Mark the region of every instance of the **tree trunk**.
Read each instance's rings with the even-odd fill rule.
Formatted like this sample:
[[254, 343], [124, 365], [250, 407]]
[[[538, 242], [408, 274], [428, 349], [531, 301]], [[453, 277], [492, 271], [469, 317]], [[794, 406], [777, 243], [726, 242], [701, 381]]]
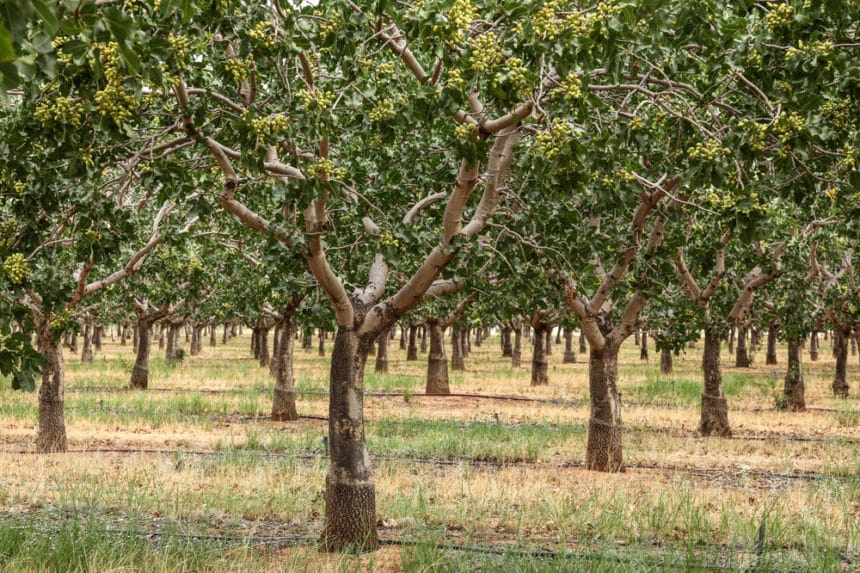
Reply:
[[428, 336], [427, 327], [422, 325], [421, 330], [421, 335], [420, 352], [423, 353], [427, 352]]
[[508, 357], [512, 356], [512, 352], [511, 331], [511, 327], [507, 326], [502, 328], [501, 335], [502, 357]]
[[452, 326], [451, 331], [452, 357], [451, 360], [451, 370], [457, 371], [461, 371], [465, 370], [463, 340], [462, 331]]
[[428, 357], [428, 363], [426, 387], [425, 394], [450, 394], [447, 359], [445, 353], [443, 331], [439, 323], [438, 319], [432, 318], [426, 322], [430, 340], [430, 347]]
[[818, 331], [813, 329], [810, 336], [810, 361], [813, 362], [818, 361], [819, 355], [819, 348]]
[[832, 388], [835, 396], [842, 397], [848, 397], [849, 387], [846, 376], [847, 372], [848, 350], [849, 345], [848, 340], [851, 334], [851, 328], [840, 325], [836, 325], [832, 335], [834, 347], [834, 354], [836, 359], [835, 372]]
[[571, 328], [565, 326], [564, 331], [564, 337], [565, 349], [563, 359], [563, 363], [576, 363], [576, 354], [573, 350], [573, 332]]
[[209, 326], [209, 347], [217, 347], [217, 331], [216, 326], [214, 323]]
[[178, 359], [179, 355], [179, 340], [180, 324], [176, 323], [169, 323], [166, 346], [166, 360], [168, 365], [174, 365]]
[[99, 323], [95, 323], [93, 327], [93, 348], [95, 352], [101, 352], [102, 348], [102, 341], [104, 329]]
[[120, 334], [120, 346], [126, 346], [128, 337], [128, 331], [129, 327], [128, 322], [124, 322], [121, 327]]
[[363, 415], [363, 373], [370, 341], [360, 341], [352, 327], [340, 326], [336, 334], [331, 359], [329, 422], [331, 466], [326, 477], [325, 508], [325, 524], [322, 536], [322, 546], [329, 551], [340, 551], [352, 548], [371, 550], [377, 548], [379, 543], [376, 528], [376, 502], [370, 457], [366, 445]]
[[[483, 330], [483, 328], [478, 328], [476, 329], [475, 340], [475, 346], [477, 347], [481, 347], [483, 340], [484, 335]], [[852, 348], [854, 348], [853, 345]]]
[[137, 325], [136, 324], [133, 327], [132, 338], [133, 351], [136, 355], [138, 349], [139, 343], [139, 334]]
[[93, 348], [92, 337], [93, 325], [89, 320], [85, 324], [83, 331], [83, 339], [81, 355], [81, 363], [91, 363], [93, 360]]
[[310, 352], [312, 349], [312, 327], [306, 326], [303, 330], [303, 350], [306, 352]]
[[400, 350], [405, 350], [407, 346], [407, 339], [406, 328], [401, 323], [400, 328], [400, 339], [399, 346]]
[[62, 351], [50, 329], [50, 325], [46, 319], [38, 323], [38, 330], [40, 349], [45, 361], [42, 367], [42, 382], [38, 393], [39, 423], [36, 440], [38, 452], [64, 452], [68, 448], [64, 419], [64, 367]]
[[270, 357], [271, 359], [268, 342], [269, 328], [259, 328], [258, 335], [259, 361], [260, 367], [269, 367]]
[[327, 333], [326, 329], [321, 327], [319, 330], [318, 351], [318, 356], [323, 357], [325, 356], [325, 344]]
[[735, 367], [745, 368], [749, 368], [751, 364], [747, 343], [747, 339], [748, 327], [744, 326], [739, 326], [738, 329]]
[[222, 345], [226, 345], [229, 338], [229, 326], [226, 322], [223, 326], [222, 343]]
[[661, 374], [667, 375], [673, 373], [673, 357], [672, 352], [668, 349], [665, 348], [661, 350], [661, 360], [660, 364]]
[[637, 347], [641, 345], [640, 331], [641, 330], [638, 329], [634, 330], [634, 342]]
[[[701, 413], [699, 431], [703, 436], [717, 435], [716, 436], [728, 437], [732, 434], [727, 415], [728, 409], [726, 400], [723, 393], [720, 359], [720, 353], [721, 343], [719, 337], [710, 329], [706, 329], [702, 365], [704, 380], [704, 389], [701, 402]], [[738, 349], [740, 350], [742, 337], [739, 333], [738, 342]]]
[[418, 324], [410, 324], [409, 327], [407, 351], [406, 361], [418, 361], [418, 351], [416, 337], [418, 329]]
[[468, 357], [471, 351], [471, 326], [467, 326], [467, 327], [459, 331], [461, 340], [460, 339], [460, 344], [461, 354], [464, 359]]
[[735, 350], [734, 351], [735, 341], [735, 328], [733, 327], [729, 329], [728, 342], [727, 340], [728, 348], [728, 354], [734, 354]]
[[640, 341], [640, 361], [649, 361], [648, 340], [648, 335], [647, 330], [643, 329], [641, 332]]
[[793, 412], [805, 410], [805, 389], [802, 370], [802, 339], [788, 339], [788, 364], [784, 382], [784, 395], [786, 408]]
[[206, 328], [204, 324], [196, 323], [192, 325], [192, 334], [190, 352], [190, 356], [197, 356], [201, 354], [202, 348], [203, 329]]
[[77, 335], [76, 333], [72, 333], [70, 339], [69, 348], [72, 353], [77, 353], [78, 349]]
[[521, 366], [522, 331], [523, 327], [519, 325], [513, 329], [514, 336], [514, 340], [511, 358], [512, 367], [517, 368]]
[[159, 325], [158, 342], [158, 346], [159, 350], [164, 349], [165, 345], [165, 328], [163, 323]]
[[617, 372], [618, 348], [607, 344], [602, 350], [591, 349], [589, 365], [589, 381], [591, 416], [588, 429], [586, 460], [586, 467], [593, 471], [614, 472], [623, 471], [621, 406], [617, 388]]
[[272, 355], [269, 364], [269, 374], [277, 379], [277, 370], [280, 360], [279, 352], [281, 351], [281, 346], [282, 326], [281, 322], [276, 322], [274, 326], [272, 349]]
[[533, 340], [533, 351], [531, 367], [531, 386], [548, 385], [548, 362], [546, 357], [545, 344], [551, 340], [550, 332], [551, 328], [539, 322], [535, 329]]
[[553, 331], [552, 325], [546, 328], [544, 334], [545, 338], [544, 349], [544, 356], [552, 356], [552, 329]]
[[137, 330], [139, 334], [135, 363], [132, 370], [130, 382], [130, 387], [134, 389], [148, 389], [148, 366], [150, 354], [151, 340], [151, 330], [152, 326], [150, 322], [144, 319], [139, 319], [137, 323]]
[[274, 354], [275, 376], [271, 419], [275, 421], [293, 421], [298, 419], [294, 382], [293, 363], [293, 353], [296, 327], [293, 321], [294, 310], [286, 309], [283, 315], [283, 324], [275, 336], [277, 346]]
[[579, 340], [579, 353], [583, 354], [587, 352], [588, 351], [587, 342], [585, 337], [584, 332], [580, 331]]
[[776, 365], [777, 363], [776, 346], [779, 328], [775, 321], [770, 323], [768, 330], [767, 342], [766, 361], [766, 365]]
[[389, 329], [385, 329], [376, 337], [377, 347], [375, 365], [375, 372], [388, 372], [388, 359], [389, 335]]

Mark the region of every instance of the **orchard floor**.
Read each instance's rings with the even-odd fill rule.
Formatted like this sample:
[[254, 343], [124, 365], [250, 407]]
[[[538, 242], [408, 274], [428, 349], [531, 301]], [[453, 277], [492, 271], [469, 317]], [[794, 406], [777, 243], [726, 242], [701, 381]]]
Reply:
[[579, 354], [577, 364], [562, 364], [563, 349], [555, 344], [550, 360], [550, 385], [530, 387], [530, 352], [524, 347], [523, 368], [512, 369], [500, 352], [498, 336], [471, 350], [466, 371], [451, 373], [452, 397], [422, 396], [427, 354], [410, 363], [393, 342], [388, 374], [375, 374], [370, 358], [365, 378], [368, 443], [374, 457], [379, 532], [385, 543], [380, 550], [363, 556], [320, 554], [313, 543], [323, 524], [328, 360], [298, 348], [295, 355], [301, 420], [287, 423], [268, 421], [272, 378], [249, 355], [248, 333], [169, 369], [160, 357], [153, 358], [149, 391], [125, 391], [133, 361], [131, 348], [109, 340], [91, 365], [67, 353], [66, 421], [70, 453], [46, 455], [35, 454], [36, 394], [0, 389], [0, 571], [122, 570], [173, 571], [228, 570], [339, 571], [740, 570], [860, 570], [860, 364], [856, 355], [849, 358], [849, 399], [834, 399], [829, 388], [835, 363], [825, 341], [819, 362], [804, 362], [808, 412], [776, 412], [786, 357], [782, 345], [777, 366], [764, 366], [764, 349], [756, 353], [753, 368], [738, 369], [725, 348], [722, 357], [733, 438], [701, 438], [696, 433], [701, 386], [700, 349], [690, 349], [674, 359], [674, 374], [659, 374], [659, 354], [651, 347], [651, 362], [642, 362], [632, 339], [623, 347], [618, 371], [623, 402], [625, 473], [603, 474], [583, 470], [587, 419], [587, 355]]

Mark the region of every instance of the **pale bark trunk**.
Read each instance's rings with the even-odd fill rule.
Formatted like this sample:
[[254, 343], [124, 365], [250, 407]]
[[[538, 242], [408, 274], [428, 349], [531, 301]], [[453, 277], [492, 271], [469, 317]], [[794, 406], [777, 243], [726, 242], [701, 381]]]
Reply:
[[464, 329], [460, 330], [461, 344], [460, 343], [461, 354], [464, 359], [468, 357], [471, 351], [471, 326], [468, 326]]
[[422, 325], [421, 329], [420, 346], [420, 352], [423, 353], [427, 352], [428, 336], [427, 327]]
[[45, 319], [38, 326], [40, 349], [45, 361], [42, 367], [42, 382], [38, 393], [39, 423], [36, 440], [38, 452], [63, 452], [67, 450], [68, 446], [64, 420], [64, 366], [62, 353], [48, 323]]
[[132, 370], [130, 382], [130, 387], [136, 389], [144, 389], [148, 388], [148, 367], [151, 343], [151, 323], [144, 319], [139, 319], [137, 325], [137, 331], [139, 334], [135, 363]]
[[517, 368], [521, 366], [522, 344], [522, 326], [518, 325], [513, 329], [514, 339], [511, 359], [512, 367]]
[[444, 344], [444, 333], [437, 319], [431, 318], [427, 323], [426, 329], [430, 339], [430, 345], [428, 357], [428, 363], [426, 387], [425, 393], [429, 394], [450, 394], [447, 359], [446, 358]]
[[544, 356], [552, 356], [552, 326], [547, 327], [544, 333], [545, 340], [544, 345]]
[[406, 361], [418, 361], [418, 351], [416, 337], [418, 329], [418, 324], [410, 324], [409, 327], [407, 351]]
[[802, 339], [788, 339], [788, 362], [787, 369], [784, 381], [784, 392], [785, 404], [788, 409], [793, 412], [805, 410], [805, 388], [802, 370]]
[[463, 339], [462, 332], [458, 329], [452, 326], [451, 331], [451, 343], [452, 347], [451, 370], [457, 371], [461, 371], [465, 370]]
[[728, 346], [728, 354], [734, 354], [735, 352], [734, 347], [735, 349], [735, 328], [729, 328], [729, 333], [727, 342]]
[[[720, 353], [721, 343], [719, 338], [711, 329], [706, 329], [702, 365], [704, 380], [704, 389], [701, 402], [701, 414], [699, 428], [699, 432], [704, 436], [714, 435], [727, 437], [732, 435], [727, 416], [728, 410], [727, 403], [723, 393], [720, 359]], [[738, 347], [740, 349], [740, 335]]]
[[547, 326], [543, 324], [538, 324], [535, 328], [533, 340], [533, 350], [531, 368], [531, 386], [548, 385], [548, 364], [544, 345], [550, 340], [551, 336], [548, 336], [551, 329]]
[[120, 337], [120, 346], [126, 346], [128, 337], [128, 332], [129, 326], [127, 321], [121, 326]]
[[180, 324], [169, 323], [166, 345], [166, 360], [168, 365], [172, 365], [176, 363], [179, 357], [179, 353], [180, 349], [179, 344]]
[[564, 330], [564, 339], [565, 349], [563, 359], [563, 363], [576, 363], [576, 354], [573, 350], [573, 333], [572, 329], [565, 327]]
[[203, 330], [205, 325], [201, 324], [193, 324], [192, 329], [192, 334], [190, 350], [190, 356], [199, 356], [202, 350], [202, 346]]
[[842, 397], [847, 397], [849, 392], [849, 386], [847, 382], [848, 341], [851, 334], [851, 327], [846, 328], [837, 324], [832, 335], [834, 347], [834, 354], [836, 359], [835, 372], [832, 388], [835, 396]]
[[376, 351], [375, 370], [377, 372], [388, 372], [389, 360], [388, 361], [389, 333], [389, 329], [385, 329], [376, 337], [377, 347]]
[[81, 356], [81, 363], [91, 363], [93, 360], [93, 350], [92, 337], [93, 325], [88, 321], [84, 324], [83, 334], [83, 338]]
[[209, 347], [217, 347], [217, 329], [214, 323], [209, 326]]
[[751, 364], [747, 343], [748, 328], [745, 326], [740, 326], [738, 329], [736, 355], [735, 367], [745, 368], [749, 368]]
[[819, 347], [818, 332], [817, 330], [813, 330], [810, 336], [810, 361], [814, 362], [818, 361], [819, 355]]
[[136, 325], [134, 327], [133, 325], [132, 339], [133, 351], [136, 355], [138, 349], [139, 343], [139, 334], [137, 325]]
[[589, 421], [586, 456], [586, 467], [591, 470], [607, 472], [623, 472], [621, 405], [617, 390], [617, 371], [618, 349], [608, 344], [601, 350], [591, 349], [589, 365], [589, 381], [591, 416]]
[[774, 321], [769, 325], [767, 339], [766, 364], [769, 365], [774, 365], [778, 364], [776, 350], [779, 327]]
[[277, 370], [280, 363], [281, 342], [282, 330], [283, 326], [281, 322], [276, 322], [274, 326], [272, 349], [272, 356], [269, 362], [269, 371], [271, 376], [277, 378]]
[[369, 342], [360, 342], [352, 327], [340, 326], [336, 334], [331, 359], [329, 422], [331, 466], [326, 477], [325, 508], [325, 524], [322, 536], [323, 547], [330, 552], [352, 548], [367, 550], [375, 549], [379, 543], [376, 530], [376, 502], [370, 457], [366, 445], [363, 412], [363, 374]]
[[672, 352], [665, 348], [661, 350], [661, 373], [665, 375], [671, 374], [673, 370], [673, 359]]
[[292, 421], [298, 419], [294, 382], [293, 361], [293, 356], [295, 333], [295, 325], [293, 321], [293, 310], [287, 309], [283, 315], [283, 323], [279, 329], [280, 333], [276, 332], [277, 347], [274, 354], [275, 378], [271, 419], [275, 421]]

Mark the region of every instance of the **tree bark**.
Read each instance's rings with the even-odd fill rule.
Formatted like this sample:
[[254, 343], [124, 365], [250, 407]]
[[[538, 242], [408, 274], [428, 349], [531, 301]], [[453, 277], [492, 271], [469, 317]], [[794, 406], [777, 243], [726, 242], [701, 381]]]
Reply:
[[180, 352], [179, 337], [181, 324], [177, 323], [169, 322], [166, 346], [166, 360], [168, 365], [174, 365], [178, 360]]
[[93, 324], [88, 319], [84, 325], [83, 334], [83, 338], [81, 356], [81, 363], [91, 363], [93, 360], [93, 347], [92, 338]]
[[418, 361], [418, 351], [416, 337], [419, 325], [410, 323], [408, 329], [408, 336], [407, 352], [406, 361]]
[[533, 342], [533, 351], [531, 367], [531, 385], [534, 386], [548, 385], [548, 362], [546, 357], [545, 344], [551, 340], [551, 328], [543, 323], [538, 323], [535, 327]]
[[289, 308], [283, 312], [283, 323], [276, 333], [275, 337], [277, 346], [274, 354], [275, 380], [271, 417], [272, 421], [291, 421], [298, 420], [293, 367], [293, 357], [295, 334], [296, 327], [293, 321], [295, 309]]
[[508, 357], [512, 356], [512, 351], [511, 332], [512, 330], [510, 326], [504, 326], [501, 331], [501, 335], [502, 357]]
[[461, 371], [465, 370], [464, 352], [462, 331], [453, 326], [451, 329], [451, 343], [452, 347], [451, 370], [457, 371]]
[[518, 324], [513, 330], [514, 338], [513, 347], [511, 357], [512, 368], [517, 368], [521, 366], [522, 344], [522, 334], [523, 326]]
[[810, 361], [814, 362], [818, 361], [819, 355], [819, 347], [818, 332], [817, 330], [813, 330], [810, 336]]
[[95, 352], [101, 352], [102, 348], [102, 341], [104, 329], [97, 321], [93, 326], [93, 348]]
[[544, 356], [552, 356], [552, 330], [553, 330], [552, 326], [548, 326], [544, 333], [545, 338], [544, 349]]
[[137, 325], [133, 325], [132, 339], [133, 351], [136, 355], [138, 349], [139, 343], [139, 334]]
[[51, 330], [47, 319], [39, 321], [38, 333], [41, 352], [46, 362], [42, 366], [42, 382], [38, 393], [39, 422], [36, 441], [38, 452], [65, 452], [68, 446], [64, 420], [64, 366], [62, 352]]
[[375, 372], [388, 372], [388, 362], [389, 333], [389, 329], [385, 329], [376, 337], [377, 345], [375, 367]]
[[805, 388], [802, 370], [802, 339], [788, 339], [788, 364], [784, 382], [784, 395], [786, 408], [794, 412], [805, 410]]
[[743, 325], [738, 327], [735, 367], [745, 368], [749, 368], [751, 364], [747, 343], [748, 327]]
[[271, 358], [268, 344], [269, 328], [261, 327], [258, 330], [258, 340], [259, 362], [259, 367], [268, 367]]
[[324, 357], [326, 352], [325, 348], [325, 344], [327, 333], [326, 329], [321, 327], [319, 330], [318, 353], [318, 356]]
[[728, 346], [728, 354], [735, 354], [734, 346], [735, 348], [735, 328], [733, 327], [729, 329], [729, 333], [727, 342]]
[[593, 471], [614, 472], [623, 471], [621, 406], [617, 388], [617, 370], [618, 348], [608, 344], [601, 350], [590, 349], [589, 380], [591, 416], [589, 421], [586, 456], [586, 467]]
[[849, 386], [847, 381], [848, 341], [851, 334], [851, 327], [846, 327], [842, 325], [836, 325], [832, 337], [834, 348], [834, 353], [836, 360], [834, 379], [832, 385], [834, 395], [840, 397], [847, 397], [849, 392]]
[[565, 326], [564, 331], [564, 339], [565, 349], [563, 359], [563, 363], [576, 363], [576, 354], [573, 350], [573, 332], [571, 328]]
[[464, 359], [468, 357], [471, 351], [471, 326], [467, 326], [466, 328], [460, 330], [461, 344], [460, 343], [461, 354]]
[[190, 350], [190, 356], [197, 356], [201, 354], [202, 346], [203, 330], [205, 326], [203, 323], [194, 323], [192, 326], [192, 332]]
[[148, 366], [150, 354], [151, 340], [151, 324], [148, 320], [142, 319], [138, 319], [137, 326], [137, 331], [139, 334], [135, 363], [132, 370], [130, 382], [130, 387], [134, 389], [148, 389]]
[[660, 364], [661, 374], [667, 375], [673, 373], [673, 357], [672, 353], [669, 349], [663, 348], [661, 351], [661, 360]]
[[776, 346], [779, 328], [778, 324], [775, 321], [770, 323], [768, 330], [767, 340], [766, 363], [768, 365], [776, 365], [777, 363]]
[[306, 326], [303, 330], [303, 350], [306, 352], [310, 352], [312, 349], [312, 329], [310, 326]]
[[579, 340], [579, 353], [584, 354], [588, 351], [587, 343], [586, 338], [584, 334], [584, 332], [580, 331]]
[[648, 332], [644, 328], [641, 332], [640, 341], [640, 361], [649, 361], [648, 340]]
[[126, 346], [128, 337], [128, 332], [129, 326], [128, 322], [124, 322], [121, 327], [120, 334], [120, 346]]
[[78, 349], [77, 335], [78, 334], [73, 332], [71, 335], [69, 344], [69, 348], [72, 353], [77, 353]]
[[[701, 402], [701, 413], [699, 431], [703, 436], [717, 435], [715, 436], [729, 437], [732, 433], [728, 420], [728, 409], [726, 400], [723, 393], [720, 359], [720, 353], [721, 343], [719, 337], [710, 329], [706, 328], [702, 364], [704, 379], [704, 389]], [[741, 338], [739, 334], [738, 349], [741, 349]]]
[[353, 328], [340, 325], [336, 334], [331, 359], [329, 418], [330, 448], [331, 464], [326, 479], [326, 493], [325, 527], [322, 533], [322, 546], [329, 551], [340, 551], [352, 548], [371, 550], [378, 547], [379, 542], [376, 530], [376, 502], [370, 457], [366, 445], [363, 412], [363, 373], [370, 341], [360, 341]]
[[209, 347], [217, 347], [217, 331], [216, 326], [214, 323], [209, 326]]
[[421, 329], [420, 346], [420, 352], [423, 353], [427, 352], [428, 336], [427, 327], [422, 325]]
[[444, 344], [444, 333], [437, 318], [430, 318], [426, 323], [427, 333], [429, 333], [430, 343], [428, 358], [428, 363], [426, 387], [425, 393], [429, 394], [450, 394], [447, 359], [446, 358]]

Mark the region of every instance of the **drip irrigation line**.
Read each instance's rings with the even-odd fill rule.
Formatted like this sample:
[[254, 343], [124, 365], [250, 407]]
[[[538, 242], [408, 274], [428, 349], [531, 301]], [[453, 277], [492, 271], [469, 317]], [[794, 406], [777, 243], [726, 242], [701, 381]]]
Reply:
[[[41, 452], [33, 450], [0, 450], [0, 454], [27, 455], [102, 454], [134, 454], [180, 456], [225, 457], [238, 455], [255, 456], [267, 459], [296, 459], [306, 461], [330, 459], [328, 455], [319, 451], [287, 453], [237, 449], [220, 451], [154, 449], [110, 448], [82, 449], [68, 450], [64, 452]], [[762, 470], [730, 468], [701, 468], [660, 464], [638, 463], [628, 463], [623, 467], [634, 470], [651, 470], [672, 473], [685, 473], [701, 477], [729, 476], [735, 479], [739, 477], [751, 477], [771, 480], [820, 481], [832, 480], [841, 481], [853, 481], [860, 480], [860, 476], [846, 476], [834, 474], [771, 472]], [[493, 458], [424, 458], [408, 456], [378, 454], [370, 456], [373, 461], [420, 464], [447, 467], [464, 465], [481, 468], [576, 469], [586, 468], [585, 462], [577, 460], [562, 462], [545, 462], [516, 459], [508, 460]]]
[[[734, 434], [730, 436], [718, 436], [719, 439], [739, 441], [778, 441], [808, 443], [828, 443], [842, 445], [853, 445], [860, 444], [860, 438], [800, 436], [792, 434], [780, 434], [774, 433], [765, 435], [743, 434]], [[215, 414], [199, 412], [168, 411], [167, 414], [177, 417], [194, 417], [223, 422], [243, 422], [271, 420], [271, 415]], [[682, 433], [668, 428], [644, 427], [624, 427], [623, 432], [627, 435], [637, 435], [658, 434], [677, 439], [705, 439], [699, 433]], [[66, 408], [66, 412], [76, 412], [86, 414], [96, 413], [125, 414], [156, 414], [160, 412], [148, 412], [122, 408], [94, 409], [71, 406]], [[518, 429], [524, 425], [517, 423], [477, 422], [463, 422], [460, 427], [467, 428], [477, 425], [488, 426], [501, 426], [508, 429]], [[300, 419], [328, 421], [330, 417], [321, 415], [299, 415]], [[585, 424], [573, 424], [579, 429], [585, 429]], [[384, 420], [389, 424], [398, 420]], [[434, 420], [438, 421], [459, 421], [457, 420]]]
[[[733, 571], [737, 569], [721, 564], [738, 557], [755, 557], [756, 563], [767, 553], [773, 554], [775, 550], [792, 551], [791, 547], [771, 548], [766, 551], [757, 545], [751, 549], [697, 544], [677, 547], [682, 552], [674, 555], [669, 552], [673, 549], [658, 542], [639, 544], [596, 544], [590, 541], [585, 549], [571, 550], [531, 549], [506, 543], [475, 545], [386, 537], [379, 537], [380, 546], [411, 547], [426, 547], [436, 550], [527, 559], [588, 561], [642, 564], [696, 571]], [[247, 536], [184, 533], [155, 530], [122, 530], [108, 527], [103, 530], [110, 536], [143, 539], [150, 541], [176, 539], [198, 543], [278, 547], [319, 546], [322, 540], [317, 536], [295, 534], [278, 536], [251, 535]], [[14, 530], [40, 533], [44, 535], [57, 535], [61, 530], [60, 526], [40, 525], [20, 525], [16, 523], [6, 527]], [[837, 551], [840, 561], [849, 565], [855, 562], [857, 557], [850, 552]], [[716, 561], [707, 562], [696, 560], [709, 550], [715, 553]], [[594, 545], [602, 546], [596, 551]], [[690, 563], [691, 555], [695, 560]]]
[[[451, 398], [466, 398], [499, 401], [511, 401], [554, 405], [572, 407], [584, 407], [589, 405], [588, 400], [575, 400], [560, 398], [546, 398], [511, 395], [468, 393], [433, 394], [390, 391], [369, 391], [363, 393], [363, 397], [416, 399]], [[243, 389], [205, 389], [183, 388], [149, 388], [140, 392], [177, 393], [227, 394], [239, 394], [253, 392], [268, 394], [272, 392], [271, 388]], [[648, 402], [622, 401], [622, 407], [641, 408], [696, 409], [698, 405], [667, 402]], [[128, 387], [72, 387], [65, 390], [71, 393], [84, 392], [127, 393], [139, 391]], [[733, 407], [728, 411], [761, 413], [766, 412], [781, 412], [775, 408], [748, 407]], [[295, 395], [325, 396], [331, 395], [328, 390], [316, 389], [296, 389]], [[839, 409], [823, 407], [807, 407], [806, 411], [838, 413]]]

